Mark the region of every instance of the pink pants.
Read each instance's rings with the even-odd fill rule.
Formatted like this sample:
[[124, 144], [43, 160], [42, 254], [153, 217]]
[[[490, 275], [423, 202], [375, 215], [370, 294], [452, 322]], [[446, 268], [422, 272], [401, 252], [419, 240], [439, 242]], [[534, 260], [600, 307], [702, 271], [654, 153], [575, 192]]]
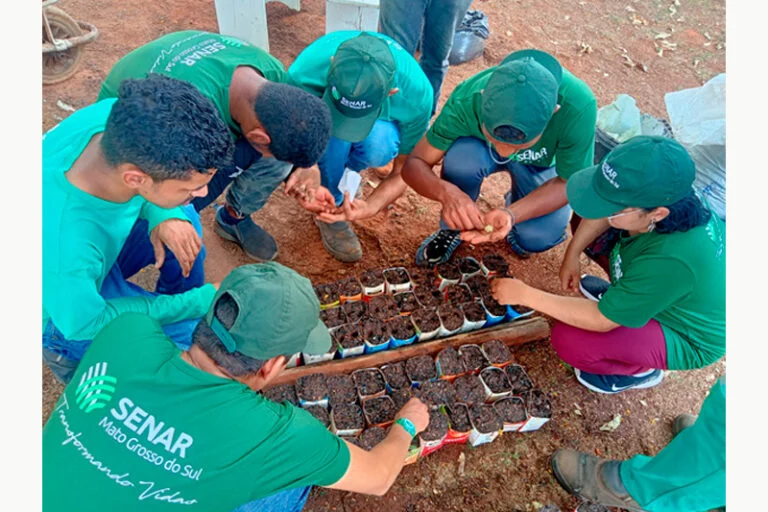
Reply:
[[651, 320], [641, 328], [618, 327], [608, 332], [597, 332], [580, 329], [557, 321], [551, 332], [551, 343], [560, 358], [573, 367], [586, 372], [603, 375], [632, 375], [652, 369], [667, 369], [666, 343], [661, 326], [656, 320]]

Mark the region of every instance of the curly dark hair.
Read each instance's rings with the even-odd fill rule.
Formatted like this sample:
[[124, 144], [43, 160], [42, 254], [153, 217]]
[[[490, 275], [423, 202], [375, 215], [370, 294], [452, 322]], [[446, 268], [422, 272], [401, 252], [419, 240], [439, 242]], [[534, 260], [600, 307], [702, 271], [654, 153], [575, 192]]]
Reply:
[[288, 84], [269, 82], [263, 85], [255, 99], [254, 108], [255, 112], [271, 139], [269, 149], [277, 160], [291, 163], [299, 167], [309, 167], [317, 163], [325, 150], [331, 134], [331, 120], [329, 108], [323, 100], [297, 87]]
[[211, 169], [223, 167], [230, 162], [234, 146], [228, 129], [213, 103], [189, 83], [156, 74], [150, 74], [144, 79], [125, 79], [119, 86], [118, 97], [111, 110], [100, 144], [106, 160], [111, 167], [126, 163], [135, 165], [157, 182], [170, 179], [188, 179], [191, 172], [206, 173]]
[[[655, 232], [663, 234], [677, 232], [684, 232], [696, 227], [707, 223], [711, 217], [712, 213], [700, 199], [698, 195], [692, 190], [690, 194], [684, 198], [670, 205], [666, 206], [669, 210], [669, 215], [656, 224]], [[643, 208], [647, 212], [651, 211], [655, 208]]]

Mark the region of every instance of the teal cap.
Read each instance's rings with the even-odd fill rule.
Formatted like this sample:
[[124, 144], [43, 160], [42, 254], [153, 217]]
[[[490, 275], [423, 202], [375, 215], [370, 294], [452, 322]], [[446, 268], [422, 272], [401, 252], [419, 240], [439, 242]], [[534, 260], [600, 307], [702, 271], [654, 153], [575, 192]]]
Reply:
[[[256, 359], [265, 360], [281, 355], [289, 355], [301, 352], [312, 354], [324, 354], [331, 348], [331, 338], [328, 330], [319, 317], [320, 305], [310, 281], [293, 270], [274, 262], [241, 266], [230, 272], [220, 285], [205, 320], [230, 353], [237, 352]], [[238, 307], [238, 314], [232, 326], [228, 330], [214, 315], [215, 307], [220, 298], [229, 295]]]

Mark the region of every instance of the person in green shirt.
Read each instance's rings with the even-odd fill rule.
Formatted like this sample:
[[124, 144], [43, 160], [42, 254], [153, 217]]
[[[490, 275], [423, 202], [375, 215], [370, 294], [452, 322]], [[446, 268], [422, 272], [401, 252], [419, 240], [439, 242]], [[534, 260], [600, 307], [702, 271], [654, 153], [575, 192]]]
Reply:
[[[522, 304], [557, 319], [551, 333], [551, 342], [558, 355], [574, 369], [577, 379], [586, 387], [599, 393], [612, 393], [655, 386], [663, 380], [663, 369], [680, 370], [700, 368], [714, 363], [725, 354], [725, 224], [706, 205], [693, 187], [696, 166], [687, 151], [675, 140], [657, 136], [637, 136], [619, 145], [599, 164], [578, 172], [568, 181], [567, 194], [571, 205], [582, 220], [566, 251], [560, 272], [563, 288], [567, 291], [581, 290], [587, 298], [560, 296], [541, 291], [515, 279], [498, 279], [492, 285], [494, 296], [503, 304]], [[580, 254], [604, 254], [604, 269], [610, 276], [610, 284], [594, 276], [580, 276]]]
[[[425, 136], [415, 147], [401, 172], [406, 183], [420, 195], [440, 202], [443, 208], [440, 229], [428, 237], [417, 250], [416, 261], [418, 265], [431, 266], [447, 261], [463, 240], [471, 237], [475, 243], [506, 240], [513, 252], [524, 258], [533, 252], [542, 252], [564, 241], [571, 212], [565, 193], [566, 182], [573, 173], [593, 164], [597, 101], [588, 86], [561, 66], [555, 58], [543, 51], [528, 49], [511, 53], [497, 66], [485, 70], [459, 84], [453, 91]], [[512, 185], [506, 196], [507, 207], [483, 213], [476, 204], [483, 179], [501, 170], [509, 173]], [[442, 171], [438, 178], [431, 169], [442, 160]]]
[[[68, 382], [91, 340], [101, 328], [123, 312], [139, 311], [159, 321], [173, 341], [187, 347], [196, 321], [205, 314], [215, 291], [212, 285], [204, 283], [202, 228], [190, 201], [207, 193], [207, 185], [218, 167], [230, 160], [233, 146], [229, 133], [211, 101], [187, 83], [155, 74], [149, 78], [122, 81], [116, 99], [106, 99], [75, 112], [44, 135], [42, 143], [43, 176], [42, 209], [43, 226], [42, 299], [43, 359], [60, 381]], [[152, 263], [161, 270], [155, 293], [146, 291], [126, 279]]]
[[183, 510], [218, 511], [301, 510], [312, 485], [381, 496], [386, 493], [400, 472], [414, 436], [429, 425], [428, 407], [415, 397], [403, 406], [384, 440], [368, 452], [335, 435], [308, 412], [286, 402], [274, 403], [261, 394], [285, 369], [288, 355], [299, 352], [322, 354], [332, 346], [329, 332], [319, 317], [320, 305], [309, 280], [276, 262], [238, 266], [222, 282], [204, 319], [195, 327], [192, 346], [184, 352], [176, 348], [153, 317], [129, 312], [115, 319], [96, 336], [72, 382], [65, 389], [43, 430], [43, 508], [50, 512], [169, 510], [183, 504]]
[[[433, 91], [429, 81], [416, 60], [396, 42], [383, 34], [355, 31], [340, 31], [326, 34], [302, 51], [288, 70], [289, 81], [324, 100], [329, 106], [333, 122], [332, 135], [319, 164], [323, 188], [333, 196], [335, 209], [317, 214], [316, 221], [326, 250], [336, 258], [347, 263], [362, 259], [362, 248], [350, 222], [372, 217], [396, 200], [407, 189], [400, 172], [403, 164], [428, 127]], [[393, 160], [392, 171], [367, 199], [355, 199], [355, 186], [348, 186], [349, 182], [359, 181], [357, 174], [365, 169], [383, 166]]]
[[195, 199], [192, 203], [198, 212], [215, 201], [228, 186], [225, 205], [217, 207], [214, 230], [218, 235], [241, 246], [247, 256], [258, 261], [271, 261], [277, 257], [278, 247], [273, 237], [251, 219], [251, 214], [262, 208], [273, 191], [285, 180], [285, 191], [294, 197], [306, 208], [319, 212], [335, 207], [329, 197], [314, 197], [320, 182], [319, 171], [315, 165], [328, 143], [331, 123], [327, 106], [317, 98], [296, 87], [287, 84], [287, 75], [281, 62], [263, 50], [234, 37], [196, 30], [169, 33], [126, 54], [116, 63], [102, 84], [98, 99], [115, 97], [121, 81], [127, 78], [138, 78], [155, 73], [189, 82], [214, 103], [236, 142], [233, 158], [217, 172], [210, 184], [206, 195]]

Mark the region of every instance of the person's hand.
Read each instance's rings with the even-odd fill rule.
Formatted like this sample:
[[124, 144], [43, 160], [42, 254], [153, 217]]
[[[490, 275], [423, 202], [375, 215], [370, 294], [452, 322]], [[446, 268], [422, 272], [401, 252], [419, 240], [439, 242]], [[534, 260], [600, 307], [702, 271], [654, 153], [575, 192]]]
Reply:
[[344, 200], [341, 207], [336, 208], [331, 212], [323, 212], [317, 215], [318, 219], [326, 223], [332, 223], [340, 221], [350, 222], [365, 219], [373, 216], [378, 213], [365, 201], [361, 199], [355, 199], [350, 201], [348, 192], [344, 192]]
[[496, 301], [503, 305], [525, 305], [524, 300], [524, 292], [528, 286], [518, 279], [512, 278], [495, 278], [490, 283], [492, 294]]
[[309, 212], [317, 214], [322, 213], [333, 212], [337, 210], [335, 199], [329, 190], [323, 186], [319, 186], [317, 189], [309, 191], [304, 197], [295, 197], [300, 206]]
[[290, 176], [286, 182], [285, 187], [286, 194], [294, 198], [305, 210], [315, 213], [334, 210], [336, 208], [335, 201], [332, 194], [324, 187], [320, 185], [321, 180], [319, 168], [316, 165], [308, 168], [297, 168]]
[[483, 218], [483, 214], [473, 200], [456, 186], [449, 184], [448, 188], [447, 196], [442, 202], [442, 216], [448, 227], [453, 230], [464, 231], [479, 230], [483, 230], [485, 226]]
[[427, 427], [429, 423], [429, 411], [427, 406], [422, 401], [415, 397], [412, 397], [401, 409], [398, 413], [396, 419], [401, 418], [405, 418], [411, 421], [415, 426], [417, 434], [423, 432]]
[[563, 289], [566, 291], [571, 291], [578, 292], [581, 276], [581, 265], [578, 256], [574, 257], [569, 257], [566, 255], [562, 262], [559, 272], [559, 275]]
[[502, 209], [494, 209], [484, 214], [484, 219], [485, 227], [481, 230], [477, 230], [463, 231], [460, 236], [462, 240], [473, 244], [492, 243], [506, 238], [512, 227], [513, 227], [512, 218], [508, 212]]
[[188, 277], [195, 261], [202, 247], [202, 242], [193, 225], [189, 221], [178, 219], [169, 219], [157, 225], [150, 234], [150, 240], [154, 249], [155, 257], [155, 268], [161, 268], [165, 259], [165, 245], [172, 251], [180, 265], [184, 277]]

